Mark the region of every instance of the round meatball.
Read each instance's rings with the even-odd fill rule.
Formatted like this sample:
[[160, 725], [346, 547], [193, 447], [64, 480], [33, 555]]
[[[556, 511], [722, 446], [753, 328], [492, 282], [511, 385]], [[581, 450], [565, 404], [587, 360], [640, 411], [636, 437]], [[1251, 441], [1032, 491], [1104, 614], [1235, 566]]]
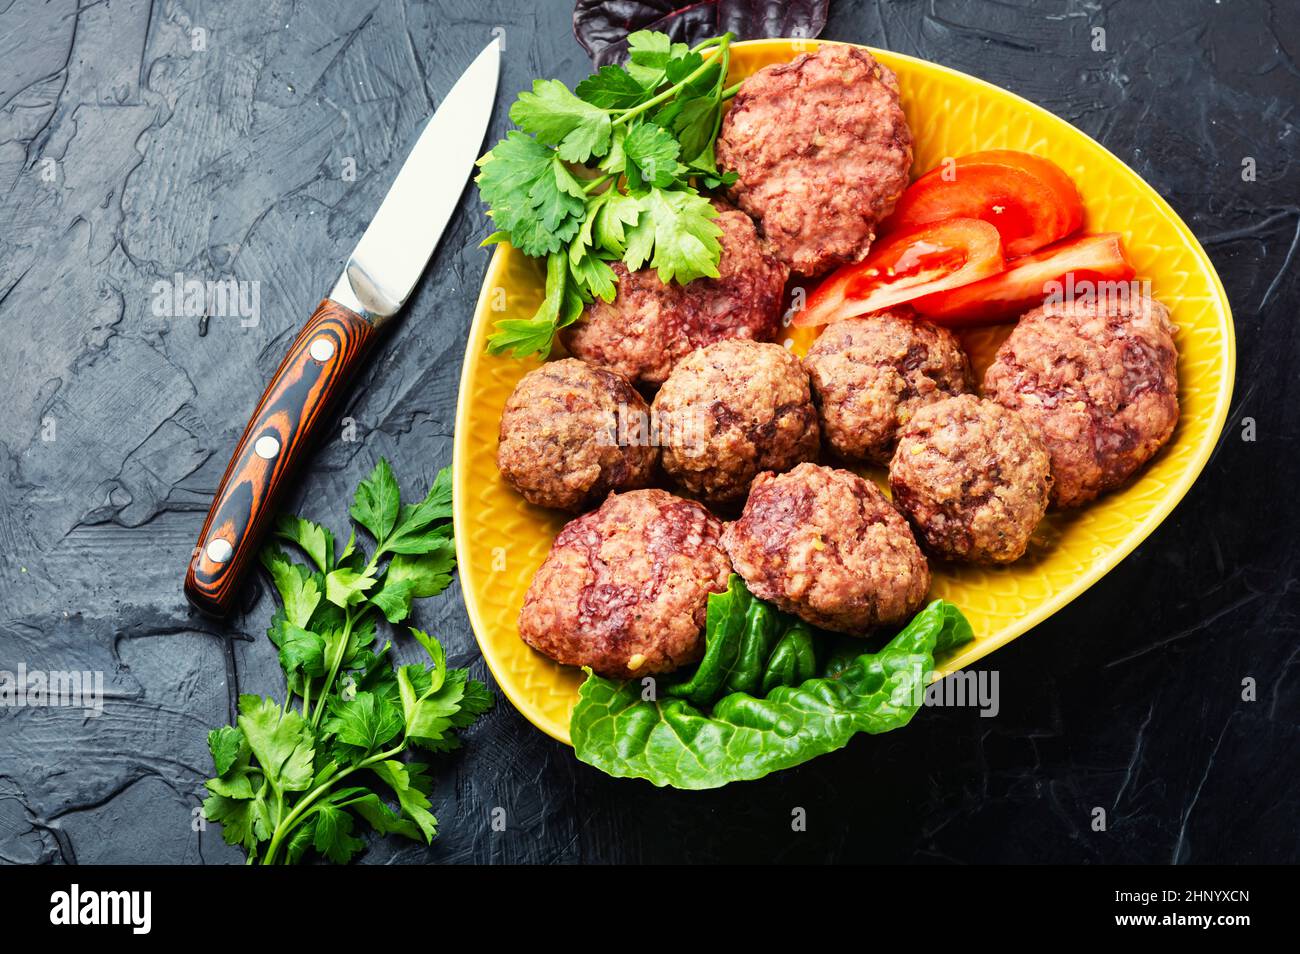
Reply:
[[897, 77], [864, 49], [840, 44], [822, 44], [815, 53], [802, 55], [787, 64], [766, 67], [744, 81], [722, 123], [716, 149], [719, 166], [739, 174], [730, 196], [742, 209], [755, 217], [778, 256], [800, 275], [815, 276], [835, 266], [862, 260], [875, 238], [877, 223], [889, 214], [908, 183], [912, 156], [912, 136], [899, 102]]
[[928, 565], [907, 524], [876, 485], [848, 471], [805, 463], [784, 474], [763, 473], [754, 481], [740, 519], [728, 525], [722, 539], [736, 571], [756, 595], [820, 628], [861, 636], [876, 626], [904, 622], [922, 606], [931, 580]]
[[787, 269], [762, 242], [747, 214], [724, 206], [714, 220], [722, 231], [718, 278], [699, 278], [685, 285], [661, 282], [655, 270], [648, 267], [631, 273], [620, 261], [612, 264], [618, 280], [615, 301], [593, 300], [578, 322], [561, 330], [561, 340], [570, 353], [591, 363], [616, 370], [635, 382], [651, 385], [662, 384], [678, 360], [696, 348], [727, 338], [770, 340], [778, 333]]
[[902, 429], [889, 472], [893, 503], [909, 518], [923, 544], [931, 553], [950, 559], [997, 564], [1013, 562], [1024, 554], [1031, 535], [1046, 511], [1051, 484], [1049, 455], [1031, 429], [1014, 413], [1001, 405], [967, 394], [924, 405]]
[[955, 336], [945, 329], [915, 318], [908, 310], [894, 310], [844, 320], [829, 325], [816, 340], [803, 361], [812, 381], [823, 435], [831, 451], [845, 460], [887, 464], [892, 456], [898, 430], [925, 404], [970, 391], [970, 365]]
[[819, 445], [818, 427], [807, 375], [796, 356], [781, 345], [729, 339], [697, 350], [679, 362], [656, 396], [652, 407], [653, 431], [661, 444], [663, 468], [684, 490], [711, 503], [726, 504], [744, 496], [753, 478], [763, 470], [782, 471], [816, 456]]
[[611, 495], [601, 507], [568, 523], [557, 536], [546, 559], [532, 581], [519, 617], [519, 632], [525, 643], [564, 665], [590, 666], [595, 672], [613, 679], [668, 672], [702, 658], [708, 594], [726, 590], [731, 566], [720, 543], [723, 525], [699, 504], [654, 488]]
[[649, 439], [647, 403], [625, 378], [614, 372], [592, 367], [574, 358], [546, 363], [522, 377], [508, 400], [500, 424], [497, 460], [500, 473], [532, 504], [577, 512], [599, 502], [611, 491], [645, 486], [653, 475], [658, 451]]
[[984, 379], [985, 394], [1021, 415], [1043, 441], [1050, 455], [1053, 478], [1052, 505], [1061, 508], [1077, 507], [1122, 484], [1172, 436], [1179, 415], [1176, 347], [1169, 312], [1163, 304], [1146, 298], [1100, 301], [1080, 301], [1048, 304], [1025, 314], [997, 354]]

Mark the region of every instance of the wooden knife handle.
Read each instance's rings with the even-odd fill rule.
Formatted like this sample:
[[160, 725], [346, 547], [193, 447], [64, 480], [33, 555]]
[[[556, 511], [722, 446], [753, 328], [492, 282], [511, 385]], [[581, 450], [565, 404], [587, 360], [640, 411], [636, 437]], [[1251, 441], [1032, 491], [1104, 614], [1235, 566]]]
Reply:
[[234, 605], [238, 583], [256, 556], [260, 539], [274, 513], [277, 499], [298, 462], [310, 452], [313, 435], [317, 433], [331, 404], [349, 385], [377, 334], [368, 319], [329, 299], [323, 300], [293, 343], [258, 404], [236, 448], [214, 498], [185, 578], [184, 589], [188, 600], [203, 613], [226, 616]]

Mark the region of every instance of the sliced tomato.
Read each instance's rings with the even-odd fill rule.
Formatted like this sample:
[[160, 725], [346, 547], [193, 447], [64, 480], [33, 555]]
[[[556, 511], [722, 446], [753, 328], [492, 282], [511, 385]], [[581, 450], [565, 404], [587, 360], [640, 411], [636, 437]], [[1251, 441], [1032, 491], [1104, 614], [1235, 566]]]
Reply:
[[1080, 289], [1082, 282], [1127, 281], [1134, 276], [1134, 268], [1125, 258], [1119, 233], [1102, 233], [1074, 238], [1009, 263], [1007, 270], [980, 281], [918, 299], [911, 304], [932, 321], [944, 324], [975, 324], [1013, 318], [1038, 305], [1053, 293], [1068, 294], [1070, 288]]
[[879, 241], [863, 262], [845, 266], [828, 276], [809, 298], [805, 307], [793, 320], [795, 326], [813, 326], [884, 309], [922, 296], [965, 285], [996, 273], [1005, 267], [997, 229], [978, 219], [958, 218], [895, 234]]
[[930, 223], [956, 217], [977, 218], [993, 224], [1001, 234], [1005, 253], [1011, 257], [1025, 255], [1071, 234], [1082, 226], [1084, 212], [1079, 192], [1070, 177], [1055, 163], [1035, 155], [1008, 149], [973, 153], [956, 159], [950, 173], [943, 166], [922, 176], [902, 194], [891, 217], [882, 225], [884, 230], [906, 230]]

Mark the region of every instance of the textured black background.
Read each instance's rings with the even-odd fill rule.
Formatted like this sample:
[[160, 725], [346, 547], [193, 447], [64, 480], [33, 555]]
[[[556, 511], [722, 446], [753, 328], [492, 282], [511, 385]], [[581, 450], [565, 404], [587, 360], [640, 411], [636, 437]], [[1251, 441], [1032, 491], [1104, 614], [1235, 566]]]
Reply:
[[[296, 329], [327, 289], [402, 158], [408, 136], [498, 27], [506, 40], [502, 92], [491, 136], [504, 132], [505, 100], [537, 74], [576, 80], [588, 66], [569, 29], [570, 3], [235, 0], [7, 0], [0, 16], [0, 669], [103, 669], [109, 698], [99, 719], [68, 709], [0, 710], [0, 860], [12, 862], [238, 862], [241, 854], [191, 823], [210, 764], [204, 734], [228, 719], [237, 692], [281, 693], [273, 649], [262, 634], [273, 605], [261, 581], [250, 586], [245, 611], [226, 626], [197, 619], [182, 600], [180, 581], [210, 496], [251, 407]], [[1001, 674], [1001, 715], [981, 720], [972, 709], [924, 711], [908, 730], [868, 740], [779, 776], [710, 793], [684, 794], [599, 776], [502, 703], [471, 734], [466, 750], [440, 764], [434, 802], [444, 831], [430, 850], [394, 840], [375, 844], [365, 862], [781, 860], [1183, 862], [1298, 859], [1297, 483], [1300, 478], [1296, 251], [1300, 18], [1294, 2], [1046, 2], [1024, 6], [992, 0], [836, 3], [824, 37], [870, 43], [950, 65], [1025, 95], [1099, 139], [1169, 199], [1211, 253], [1234, 305], [1239, 351], [1236, 397], [1222, 442], [1204, 475], [1172, 517], [1123, 564], [1065, 611], [992, 657]], [[297, 493], [301, 512], [339, 526], [351, 487], [382, 453], [412, 489], [449, 461], [459, 365], [486, 253], [475, 246], [488, 229], [470, 192], [405, 317], [348, 407], [361, 440], [329, 442]], [[236, 277], [261, 283], [261, 323], [154, 317], [152, 285], [180, 270], [188, 278]], [[461, 662], [483, 670], [456, 588], [417, 610]], [[494, 834], [489, 811], [504, 807], [509, 829]], [[807, 832], [791, 832], [793, 809], [807, 810]], [[1093, 808], [1108, 812], [1108, 831], [1090, 829]], [[1107, 52], [1091, 50], [1092, 28], [1105, 28]], [[1258, 680], [1258, 700], [1242, 701], [1244, 678]], [[1242, 181], [1243, 158], [1256, 159], [1258, 180]], [[207, 50], [192, 50], [192, 28], [206, 30]], [[356, 182], [341, 177], [345, 156], [356, 159]], [[1242, 441], [1245, 418], [1256, 421], [1257, 441]]]

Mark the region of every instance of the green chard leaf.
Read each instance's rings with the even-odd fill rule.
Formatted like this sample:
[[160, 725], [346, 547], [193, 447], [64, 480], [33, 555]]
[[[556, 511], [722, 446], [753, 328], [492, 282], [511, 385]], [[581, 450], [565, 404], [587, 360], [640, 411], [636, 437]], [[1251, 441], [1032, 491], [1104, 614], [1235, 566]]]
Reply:
[[797, 686], [817, 674], [817, 651], [816, 640], [810, 627], [801, 622], [790, 627], [781, 637], [772, 651], [764, 668], [759, 688], [762, 694], [766, 695], [779, 686]]
[[[936, 657], [973, 638], [969, 624], [954, 605], [936, 599], [877, 653], [862, 652], [859, 640], [855, 655], [840, 653], [818, 670], [815, 635], [802, 623], [790, 624], [775, 642], [772, 630], [749, 636], [759, 616], [753, 605], [766, 606], [749, 596], [738, 576], [732, 578], [728, 593], [710, 597], [706, 654], [696, 673], [684, 682], [665, 688], [664, 698], [645, 702], [640, 680], [622, 683], [589, 674], [571, 718], [571, 733], [578, 758], [613, 776], [644, 778], [659, 786], [700, 789], [761, 777], [842, 747], [857, 733], [879, 734], [905, 725], [922, 705], [927, 675], [934, 669]], [[761, 669], [762, 695], [730, 688], [739, 681], [752, 686], [762, 652], [755, 645], [773, 645]], [[766, 608], [773, 619], [782, 619], [773, 608]]]
[[726, 692], [757, 692], [760, 688], [766, 671], [777, 645], [792, 625], [790, 619], [769, 604], [757, 599], [751, 599], [745, 615], [744, 628], [736, 661], [726, 682]]
[[746, 618], [751, 603], [755, 602], [739, 578], [733, 575], [728, 590], [721, 593], [711, 593], [707, 600], [706, 629], [706, 653], [694, 674], [684, 682], [666, 686], [664, 692], [687, 699], [694, 705], [702, 706], [712, 702], [727, 683], [738, 661], [746, 631]]

